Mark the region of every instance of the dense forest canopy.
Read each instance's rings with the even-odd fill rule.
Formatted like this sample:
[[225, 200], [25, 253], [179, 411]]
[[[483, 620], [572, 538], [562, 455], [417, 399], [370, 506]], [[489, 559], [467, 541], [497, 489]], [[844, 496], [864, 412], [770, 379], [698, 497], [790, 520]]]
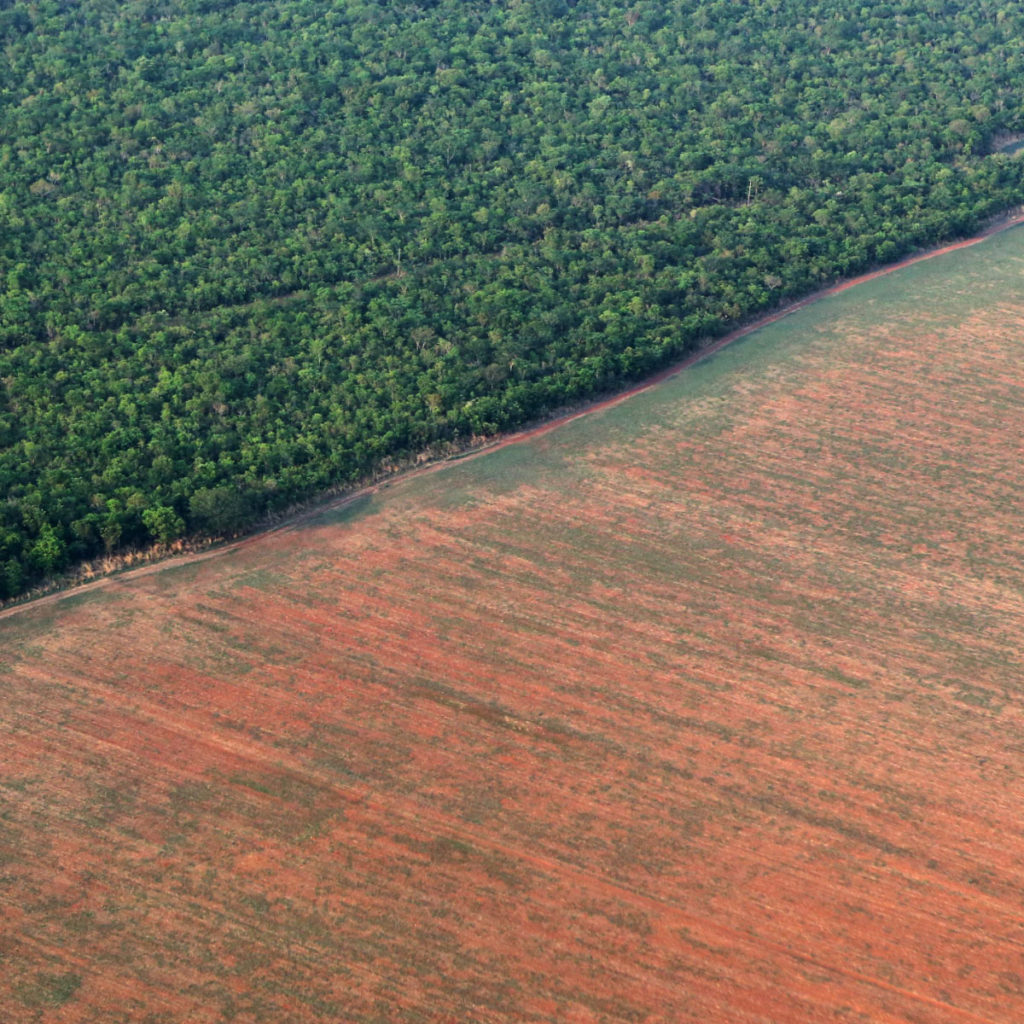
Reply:
[[634, 0], [420, 0], [277, 0], [255, 3], [203, 0], [16, 0], [0, 9], [0, 581], [1, 598], [76, 560], [128, 545], [237, 530], [257, 517], [438, 441], [496, 431], [655, 369], [736, 321], [828, 281], [967, 231], [1024, 197], [1024, 162], [992, 151], [994, 140], [1024, 128], [1024, 10], [1003, 0], [851, 2], [836, 0]]

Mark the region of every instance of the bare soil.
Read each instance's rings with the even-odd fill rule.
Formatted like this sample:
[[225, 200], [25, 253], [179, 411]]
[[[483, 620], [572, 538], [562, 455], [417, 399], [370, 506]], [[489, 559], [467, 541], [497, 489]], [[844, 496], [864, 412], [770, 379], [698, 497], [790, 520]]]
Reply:
[[5, 1022], [491, 1022], [1000, 1022], [1024, 1019], [1024, 744], [1024, 622], [1020, 356], [1024, 325], [1024, 241], [1015, 232], [962, 255], [834, 295], [642, 394], [472, 458], [404, 478], [217, 553], [108, 579], [102, 587], [19, 608], [0, 623], [0, 1001]]

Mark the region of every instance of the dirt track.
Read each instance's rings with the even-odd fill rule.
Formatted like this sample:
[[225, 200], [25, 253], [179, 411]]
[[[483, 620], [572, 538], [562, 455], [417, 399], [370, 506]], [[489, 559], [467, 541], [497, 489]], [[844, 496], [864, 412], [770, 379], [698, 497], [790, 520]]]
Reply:
[[148, 575], [167, 566], [201, 562], [247, 545], [267, 534], [293, 528], [326, 511], [343, 508], [363, 497], [378, 493], [382, 487], [399, 478], [408, 478], [434, 472], [456, 460], [462, 461], [541, 436], [580, 418], [615, 406], [640, 393], [647, 391], [735, 341], [823, 299], [920, 262], [980, 243], [994, 235], [1024, 223], [1024, 212], [998, 219], [984, 231], [967, 239], [916, 254], [890, 265], [840, 282], [817, 291], [779, 310], [760, 317], [732, 331], [650, 378], [611, 397], [590, 403], [578, 410], [555, 417], [537, 426], [523, 429], [498, 438], [478, 448], [408, 470], [335, 499], [331, 499], [268, 529], [251, 534], [239, 540], [204, 550], [174, 556], [82, 584], [76, 585], [0, 610], [0, 619], [12, 616], [24, 609], [54, 602], [126, 580]]

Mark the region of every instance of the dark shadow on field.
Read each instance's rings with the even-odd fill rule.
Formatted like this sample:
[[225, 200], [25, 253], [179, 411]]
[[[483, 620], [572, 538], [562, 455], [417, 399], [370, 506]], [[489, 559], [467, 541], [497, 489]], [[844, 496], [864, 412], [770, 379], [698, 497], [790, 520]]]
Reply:
[[367, 493], [363, 493], [354, 496], [338, 504], [327, 507], [296, 523], [294, 528], [297, 530], [347, 524], [360, 520], [372, 511], [374, 504], [374, 495]]

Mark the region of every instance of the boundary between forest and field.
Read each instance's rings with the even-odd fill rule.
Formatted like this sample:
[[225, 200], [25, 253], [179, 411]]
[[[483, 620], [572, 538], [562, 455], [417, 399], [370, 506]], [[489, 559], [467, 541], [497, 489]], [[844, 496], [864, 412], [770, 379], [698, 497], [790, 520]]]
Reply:
[[677, 362], [641, 382], [611, 396], [594, 400], [568, 412], [557, 412], [537, 425], [520, 429], [459, 451], [424, 462], [422, 454], [404, 467], [376, 474], [371, 482], [348, 487], [341, 496], [313, 499], [300, 511], [286, 515], [269, 526], [258, 527], [244, 537], [227, 541], [214, 541], [178, 552], [155, 548], [139, 556], [145, 563], [112, 568], [96, 579], [59, 580], [41, 594], [13, 599], [6, 607], [0, 607], [0, 620], [20, 612], [154, 573], [167, 568], [192, 564], [219, 556], [256, 542], [270, 534], [294, 529], [324, 513], [343, 509], [358, 500], [375, 494], [391, 483], [438, 471], [454, 462], [476, 458], [508, 446], [537, 438], [588, 415], [611, 408], [655, 387], [734, 342], [795, 313], [823, 299], [921, 262], [980, 243], [999, 233], [1024, 224], [1024, 207], [997, 219], [981, 232], [966, 239], [922, 251], [893, 263], [820, 289], [771, 313], [762, 315], [716, 339]]

